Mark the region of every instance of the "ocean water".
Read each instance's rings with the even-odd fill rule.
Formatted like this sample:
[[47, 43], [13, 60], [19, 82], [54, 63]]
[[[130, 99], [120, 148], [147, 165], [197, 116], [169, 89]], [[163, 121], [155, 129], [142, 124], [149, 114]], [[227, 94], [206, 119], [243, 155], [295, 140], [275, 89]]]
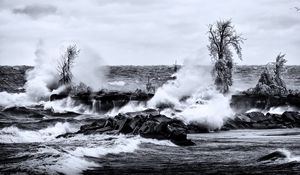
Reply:
[[[112, 89], [124, 91], [133, 91], [137, 89], [141, 89], [145, 90], [145, 86], [148, 81], [148, 76], [151, 83], [157, 87], [161, 86], [170, 79], [170, 78], [174, 73], [174, 67], [170, 66], [113, 66], [109, 69], [107, 82], [109, 82], [108, 89]], [[245, 90], [249, 88], [254, 87], [257, 83], [261, 74], [265, 68], [265, 66], [236, 66], [234, 70], [233, 77], [233, 90]], [[299, 89], [300, 85], [300, 66], [286, 66], [285, 71], [281, 74], [289, 89]], [[211, 72], [211, 66], [198, 66], [198, 69], [202, 69], [209, 73]]]
[[[210, 76], [210, 67], [196, 67], [175, 73], [172, 66], [121, 66], [109, 68], [105, 88], [110, 90], [127, 91], [133, 91], [137, 89], [145, 90], [145, 86], [148, 80], [155, 86], [157, 91], [154, 97], [147, 106], [139, 106], [135, 104], [128, 105], [121, 109], [116, 109], [104, 115], [96, 113], [82, 105], [74, 105], [70, 99], [65, 99], [57, 102], [31, 101], [27, 94], [11, 94], [4, 92], [0, 92], [2, 108], [15, 105], [26, 106], [24, 112], [0, 112], [0, 174], [134, 174], [221, 174], [300, 174], [300, 129], [252, 130], [244, 130], [224, 131], [201, 134], [192, 134], [187, 136], [197, 144], [195, 146], [185, 147], [179, 147], [168, 141], [161, 141], [128, 135], [80, 135], [70, 138], [56, 138], [59, 134], [78, 131], [81, 125], [91, 123], [97, 119], [102, 118], [122, 112], [135, 111], [147, 108], [161, 101], [170, 100], [181, 112], [175, 115], [187, 122], [195, 120], [215, 128], [221, 127], [224, 121], [234, 115], [228, 106], [228, 98], [218, 94], [209, 87], [211, 79], [201, 77], [201, 75]], [[234, 92], [247, 89], [256, 85], [263, 68], [262, 66], [239, 66], [234, 71], [234, 85], [231, 90]], [[288, 87], [292, 89], [300, 89], [300, 66], [288, 66], [283, 75]], [[285, 157], [272, 161], [257, 162], [259, 158], [275, 151], [280, 151]], [[192, 97], [184, 103], [179, 103], [179, 98], [185, 95], [189, 95]], [[39, 111], [45, 111], [50, 109], [58, 113], [49, 112], [39, 116]], [[79, 116], [64, 112], [71, 111], [82, 113]], [[22, 79], [24, 75], [18, 74], [13, 81]], [[14, 85], [6, 78], [6, 82], [15, 88], [22, 88]], [[167, 83], [172, 77], [176, 76], [178, 80]], [[161, 111], [168, 116], [171, 111]], [[201, 100], [200, 104], [194, 102]]]

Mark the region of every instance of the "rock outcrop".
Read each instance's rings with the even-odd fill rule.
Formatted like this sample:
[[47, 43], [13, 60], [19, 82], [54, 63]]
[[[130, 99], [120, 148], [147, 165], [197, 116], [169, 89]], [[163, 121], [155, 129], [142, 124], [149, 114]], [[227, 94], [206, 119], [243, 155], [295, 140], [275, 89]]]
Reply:
[[78, 93], [73, 95], [63, 94], [52, 94], [50, 97], [50, 101], [58, 100], [69, 97], [70, 96], [75, 102], [75, 103], [87, 105], [88, 106], [96, 112], [103, 113], [104, 113], [114, 108], [119, 108], [124, 106], [130, 102], [130, 101], [140, 103], [145, 103], [149, 100], [155, 95], [153, 94], [140, 91], [134, 92], [129, 92], [109, 91], [101, 91], [94, 93], [88, 92], [82, 93]]
[[280, 159], [284, 159], [288, 157], [287, 154], [282, 151], [275, 151], [267, 155], [261, 157], [257, 160], [258, 162], [267, 161], [274, 161]]
[[254, 108], [259, 109], [263, 109], [267, 110], [271, 108], [271, 107], [288, 106], [294, 107], [300, 109], [300, 94], [291, 94], [284, 96], [260, 95], [262, 94], [248, 94], [242, 93], [240, 94], [232, 95], [231, 102], [231, 108], [233, 108], [236, 112], [241, 113], [242, 113]]
[[157, 114], [155, 115], [145, 113], [132, 116], [134, 114], [120, 114], [112, 118], [100, 119], [90, 124], [85, 125], [81, 126], [80, 130], [75, 133], [69, 133], [58, 136], [59, 137], [64, 137], [66, 138], [71, 137], [77, 134], [126, 134], [139, 135], [145, 138], [149, 138], [161, 140], [169, 140], [176, 144], [181, 146], [185, 146], [194, 145], [194, 144], [191, 140], [187, 139], [188, 127], [181, 121], [176, 119], [172, 119], [165, 116]]
[[289, 128], [300, 127], [300, 113], [298, 112], [287, 111], [282, 114], [282, 115], [277, 114], [273, 114], [267, 113], [265, 116], [263, 113], [259, 112], [253, 112], [235, 115], [234, 119], [230, 119], [226, 121], [225, 125], [223, 126], [222, 130], [239, 129], [270, 129], [285, 128]]

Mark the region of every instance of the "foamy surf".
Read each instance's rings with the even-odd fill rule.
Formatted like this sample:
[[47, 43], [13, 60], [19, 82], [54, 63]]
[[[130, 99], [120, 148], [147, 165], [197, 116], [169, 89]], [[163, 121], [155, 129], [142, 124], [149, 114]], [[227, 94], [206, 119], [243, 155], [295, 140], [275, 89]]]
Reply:
[[290, 151], [286, 149], [277, 149], [269, 154], [264, 156], [257, 160], [260, 162], [269, 163], [283, 164], [293, 162], [300, 162], [300, 156], [295, 155]]
[[78, 130], [80, 128], [77, 126], [71, 125], [71, 124], [67, 122], [63, 123], [59, 122], [60, 123], [57, 123], [53, 126], [48, 126], [47, 128], [35, 131], [31, 130], [26, 130], [20, 129], [14, 126], [6, 127], [1, 129], [0, 132], [0, 143], [26, 143], [43, 142], [47, 142], [55, 139], [56, 136], [67, 133], [68, 132], [74, 132]]
[[[66, 139], [62, 138], [53, 140], [51, 138], [61, 132], [56, 131], [53, 134], [54, 128], [47, 128], [36, 133], [27, 131], [20, 131], [23, 135], [18, 134], [13, 137], [19, 137], [19, 139], [11, 140], [7, 141], [7, 143], [17, 143], [22, 142], [31, 143], [35, 141], [42, 142], [38, 146], [30, 145], [33, 149], [37, 148], [36, 152], [24, 152], [16, 154], [15, 157], [27, 157], [29, 158], [23, 161], [17, 166], [10, 166], [26, 171], [30, 171], [39, 174], [54, 174], [54, 175], [62, 173], [69, 175], [81, 174], [82, 171], [89, 168], [102, 166], [100, 164], [87, 157], [92, 157], [97, 159], [109, 154], [131, 153], [139, 149], [140, 144], [145, 143], [166, 146], [177, 147], [169, 141], [162, 141], [151, 139], [146, 139], [139, 136], [113, 135], [78, 135], [74, 137]], [[23, 139], [29, 137], [30, 140]], [[60, 125], [55, 126], [59, 127]]]

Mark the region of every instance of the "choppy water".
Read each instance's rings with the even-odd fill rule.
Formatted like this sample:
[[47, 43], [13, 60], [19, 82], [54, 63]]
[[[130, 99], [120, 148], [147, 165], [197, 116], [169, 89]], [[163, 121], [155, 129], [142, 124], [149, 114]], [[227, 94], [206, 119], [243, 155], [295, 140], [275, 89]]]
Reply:
[[[57, 134], [62, 133], [68, 130], [72, 130], [72, 126], [68, 123], [58, 123], [53, 126], [35, 131], [23, 130], [12, 127], [1, 129], [1, 148], [0, 168], [1, 172], [6, 173], [23, 172], [29, 174], [57, 174], [61, 173], [70, 174], [141, 174], [145, 173], [160, 174], [172, 174], [176, 173], [187, 174], [288, 174], [297, 174], [300, 170], [300, 129], [272, 130], [241, 130], [204, 134], [195, 134], [187, 136], [196, 143], [196, 146], [186, 147], [179, 147], [174, 145], [168, 141], [160, 141], [149, 139], [145, 139], [138, 136], [128, 136], [88, 135], [90, 136], [79, 135], [73, 138], [63, 139], [53, 139]], [[287, 154], [286, 158], [268, 162], [256, 162], [259, 157], [280, 149]]]
[[[190, 147], [179, 147], [168, 141], [161, 141], [150, 139], [145, 139], [138, 136], [131, 136], [119, 135], [115, 136], [107, 135], [78, 135], [72, 138], [64, 138], [56, 139], [55, 137], [64, 133], [77, 131], [82, 124], [91, 123], [96, 119], [106, 117], [86, 110], [81, 116], [69, 114], [59, 115], [52, 113], [38, 116], [34, 113], [8, 114], [0, 113], [0, 173], [9, 174], [17, 173], [32, 174], [138, 174], [150, 173], [155, 174], [284, 174], [300, 174], [300, 129], [268, 130], [246, 130], [226, 131], [204, 134], [195, 134], [187, 136], [197, 144]], [[162, 86], [174, 74], [173, 67], [167, 66], [124, 66], [120, 67], [111, 67], [108, 76], [108, 84], [106, 88], [123, 91], [133, 91], [138, 88], [144, 90], [149, 76], [151, 82], [157, 87]], [[233, 90], [243, 90], [255, 86], [263, 69], [263, 66], [244, 66], [235, 68]], [[300, 66], [289, 66], [283, 76], [290, 89], [300, 89]], [[257, 162], [257, 159], [279, 149], [286, 154], [286, 158], [267, 162]], [[62, 109], [75, 110], [73, 105], [64, 105]], [[211, 71], [209, 67], [202, 67], [207, 72]], [[211, 110], [211, 108], [199, 108], [205, 110]], [[216, 111], [215, 115], [221, 113]], [[208, 111], [199, 111], [204, 113]]]
[[[151, 82], [157, 87], [162, 86], [165, 82], [169, 80], [171, 75], [175, 74], [173, 67], [169, 66], [112, 66], [108, 75], [108, 80], [111, 84], [106, 88], [127, 91], [133, 91], [137, 89], [144, 89], [149, 77]], [[261, 74], [265, 68], [264, 66], [238, 66], [234, 69], [233, 78], [233, 89], [238, 90], [245, 90], [249, 88], [254, 87], [257, 83]], [[300, 66], [287, 66], [285, 70], [282, 75], [289, 89], [300, 89]], [[199, 69], [203, 69], [210, 73], [211, 67], [207, 66], [199, 66]]]

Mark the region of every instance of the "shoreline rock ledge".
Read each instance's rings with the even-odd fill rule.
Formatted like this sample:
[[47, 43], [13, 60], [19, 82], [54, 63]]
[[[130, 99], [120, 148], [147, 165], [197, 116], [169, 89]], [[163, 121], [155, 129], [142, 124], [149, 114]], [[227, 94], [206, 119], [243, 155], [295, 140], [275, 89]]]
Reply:
[[287, 111], [282, 114], [283, 115], [277, 114], [273, 114], [267, 113], [266, 115], [260, 112], [252, 112], [248, 113], [238, 114], [232, 119], [227, 120], [223, 127], [222, 126], [222, 130], [243, 129], [274, 129], [295, 128], [300, 128], [300, 114], [299, 112], [291, 111]]
[[119, 114], [114, 117], [100, 119], [90, 124], [85, 125], [81, 126], [80, 130], [74, 133], [68, 133], [57, 136], [57, 138], [63, 137], [66, 138], [75, 136], [77, 134], [85, 134], [83, 135], [92, 134], [119, 134], [140, 135], [141, 137], [162, 140], [169, 140], [175, 144], [181, 146], [190, 146], [196, 144], [187, 138], [188, 128], [181, 120], [169, 118], [163, 115], [158, 114], [156, 110], [147, 109], [149, 110], [138, 113]]
[[249, 110], [254, 108], [256, 109], [267, 110], [273, 107], [287, 106], [294, 107], [300, 109], [300, 93], [298, 94], [290, 94], [283, 96], [275, 95], [259, 94], [255, 94], [239, 93], [241, 94], [232, 95], [231, 101], [230, 105], [232, 109], [239, 113], [243, 113]]

